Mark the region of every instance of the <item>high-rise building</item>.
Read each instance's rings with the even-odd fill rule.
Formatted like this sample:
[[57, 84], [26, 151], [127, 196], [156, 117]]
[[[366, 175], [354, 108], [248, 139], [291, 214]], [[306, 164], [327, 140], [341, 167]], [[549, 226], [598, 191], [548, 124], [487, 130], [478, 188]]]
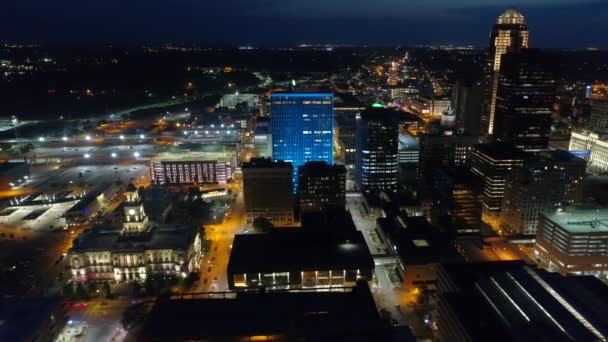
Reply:
[[556, 55], [547, 54], [533, 49], [523, 49], [519, 52], [507, 53], [502, 56], [496, 99], [493, 133], [499, 140], [512, 142], [515, 146], [529, 152], [534, 152], [547, 149], [551, 124], [552, 107], [556, 97], [559, 63]]
[[588, 125], [589, 125], [589, 129], [595, 130], [599, 130], [603, 129], [608, 128], [608, 99], [591, 99], [590, 101], [591, 109], [591, 113]]
[[484, 184], [484, 192], [483, 201], [484, 211], [489, 214], [496, 214], [500, 211], [503, 199], [506, 179], [513, 169], [523, 165], [528, 156], [525, 152], [508, 143], [498, 142], [491, 142], [493, 143], [477, 145], [473, 147], [471, 159], [471, 171], [480, 176]]
[[452, 224], [455, 228], [457, 232], [468, 232], [474, 230], [478, 230], [481, 222], [482, 210], [483, 184], [480, 178], [465, 167], [443, 167], [433, 169], [433, 184], [431, 218], [432, 223], [440, 223], [443, 217], [449, 217]]
[[608, 209], [577, 206], [572, 206], [541, 214], [536, 240], [536, 250], [540, 257], [542, 265], [559, 272], [564, 275], [569, 274], [578, 274], [604, 276], [608, 275]]
[[476, 136], [481, 134], [480, 124], [483, 98], [483, 89], [481, 81], [460, 80], [455, 83], [452, 89], [452, 93], [451, 108], [453, 109], [456, 121], [456, 131]]
[[494, 121], [497, 91], [498, 87], [499, 73], [501, 66], [502, 56], [508, 52], [516, 52], [523, 48], [528, 48], [528, 29], [523, 15], [517, 10], [513, 8], [509, 8], [502, 14], [498, 18], [491, 33], [485, 75], [485, 102], [483, 112], [482, 110], [481, 125], [482, 131], [492, 134], [494, 127]]
[[329, 165], [325, 162], [308, 162], [301, 166], [298, 171], [299, 177], [299, 199], [301, 212], [312, 211], [321, 211], [325, 206], [338, 207], [345, 207], [346, 170], [344, 165]]
[[500, 219], [500, 226], [505, 234], [514, 235], [531, 235], [536, 233], [540, 212], [550, 210], [580, 201], [582, 197], [582, 181], [585, 174], [586, 162], [582, 159], [562, 150], [553, 150], [539, 153], [530, 158], [524, 167], [517, 169], [507, 177]]
[[419, 139], [419, 164], [418, 169], [420, 184], [420, 189], [425, 197], [432, 189], [432, 173], [434, 169], [442, 167], [458, 167], [462, 166], [466, 167], [470, 165], [472, 147], [480, 143], [480, 137], [467, 134], [456, 134], [452, 131], [441, 128], [432, 128], [433, 123], [429, 125], [426, 133], [418, 135]]
[[523, 167], [515, 170], [506, 178], [504, 193], [500, 215], [500, 224], [503, 234], [508, 235], [531, 235], [536, 233], [539, 214], [550, 207], [549, 202], [549, 197], [550, 182], [542, 173], [538, 173]]
[[293, 164], [293, 183], [297, 186], [297, 169], [307, 161], [324, 161], [329, 164], [333, 164], [333, 95], [329, 93], [274, 93], [270, 96], [271, 106], [271, 129], [273, 149], [272, 154], [274, 161], [283, 160]]
[[397, 112], [391, 109], [374, 107], [370, 107], [362, 112], [357, 119], [356, 179], [357, 185], [364, 193], [377, 195], [383, 192], [389, 194], [397, 191], [398, 169], [398, 140], [399, 130]]
[[293, 170], [292, 163], [281, 161], [274, 162], [269, 159], [259, 158], [254, 158], [249, 163], [244, 163], [242, 167], [243, 179], [243, 189], [246, 214], [246, 222], [251, 225], [255, 219], [261, 217], [266, 218], [275, 224], [292, 224], [294, 219], [293, 194], [293, 185], [292, 180]]

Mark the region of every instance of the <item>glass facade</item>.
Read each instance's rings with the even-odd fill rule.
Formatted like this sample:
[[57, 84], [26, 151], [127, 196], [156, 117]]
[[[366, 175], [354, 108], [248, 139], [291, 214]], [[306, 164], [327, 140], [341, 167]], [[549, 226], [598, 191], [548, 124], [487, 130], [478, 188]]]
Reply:
[[297, 191], [298, 167], [309, 161], [324, 161], [329, 164], [333, 164], [333, 95], [326, 93], [279, 93], [271, 95], [271, 123], [273, 151], [272, 152], [273, 160], [282, 160], [293, 163], [293, 173], [294, 191]]

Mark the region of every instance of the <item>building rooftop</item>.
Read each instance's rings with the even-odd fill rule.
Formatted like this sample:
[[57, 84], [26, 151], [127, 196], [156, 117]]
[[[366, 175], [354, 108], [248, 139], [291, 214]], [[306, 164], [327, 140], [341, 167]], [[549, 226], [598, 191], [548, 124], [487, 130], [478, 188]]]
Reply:
[[490, 143], [476, 145], [474, 148], [480, 152], [495, 160], [522, 160], [526, 159], [530, 155], [510, 143], [500, 142], [495, 141]]
[[292, 168], [292, 163], [283, 161], [282, 160], [274, 161], [269, 158], [252, 158], [250, 162], [244, 163], [243, 162], [242, 169], [269, 168]]
[[550, 212], [542, 213], [546, 218], [559, 225], [571, 233], [608, 233], [608, 208], [601, 208], [585, 206], [572, 206]]
[[498, 17], [497, 22], [497, 24], [525, 24], [525, 19], [524, 17], [519, 10], [513, 7], [510, 7]]
[[[359, 282], [356, 287], [340, 292], [292, 291], [242, 292], [234, 294], [235, 298], [181, 299], [158, 299], [144, 325], [139, 337], [147, 341], [167, 340], [178, 341], [203, 339], [207, 341], [221, 340], [229, 338], [261, 336], [281, 336], [285, 341], [286, 335], [305, 341], [311, 340], [388, 341], [389, 337], [396, 338], [395, 331], [383, 322], [379, 315], [368, 286], [365, 282]], [[403, 338], [399, 341], [414, 341]]]
[[380, 227], [392, 243], [394, 249], [403, 263], [413, 265], [433, 263], [444, 261], [459, 261], [463, 259], [454, 246], [447, 233], [442, 231], [438, 228], [430, 225], [426, 218], [420, 216], [404, 217], [401, 215], [396, 218], [382, 218], [378, 220]]
[[79, 253], [89, 251], [111, 251], [115, 252], [126, 251], [139, 251], [155, 249], [187, 249], [190, 244], [195, 237], [197, 232], [196, 227], [188, 225], [177, 225], [163, 224], [151, 228], [149, 232], [138, 234], [122, 234], [120, 230], [106, 227], [98, 226], [81, 234], [75, 241], [71, 250]]
[[382, 107], [377, 107], [373, 105], [367, 108], [360, 113], [360, 117], [364, 120], [385, 121], [394, 121], [398, 120], [400, 113], [393, 109]]
[[235, 153], [232, 151], [194, 151], [185, 149], [180, 151], [175, 150], [167, 152], [160, 153], [151, 159], [151, 162], [155, 162], [180, 161], [211, 161], [228, 162], [232, 161], [235, 157]]
[[344, 165], [337, 164], [331, 165], [328, 164], [324, 161], [308, 161], [302, 166], [298, 167], [298, 173], [302, 175], [309, 176], [324, 176], [330, 173], [333, 175], [337, 175], [341, 173], [345, 175], [346, 170]]
[[564, 277], [558, 274], [532, 268], [519, 261], [492, 261], [494, 262], [441, 264], [442, 280], [451, 285], [451, 289], [442, 292], [438, 297], [440, 302], [448, 305], [472, 341], [498, 340], [503, 341], [593, 341], [605, 340], [608, 335], [608, 311], [606, 307], [608, 300], [608, 288], [599, 279], [589, 276], [580, 276]]
[[233, 243], [228, 268], [229, 273], [302, 271], [333, 270], [373, 269], [375, 264], [361, 232], [348, 230], [337, 232], [325, 231], [312, 231], [297, 229], [279, 229], [267, 234], [236, 235]]

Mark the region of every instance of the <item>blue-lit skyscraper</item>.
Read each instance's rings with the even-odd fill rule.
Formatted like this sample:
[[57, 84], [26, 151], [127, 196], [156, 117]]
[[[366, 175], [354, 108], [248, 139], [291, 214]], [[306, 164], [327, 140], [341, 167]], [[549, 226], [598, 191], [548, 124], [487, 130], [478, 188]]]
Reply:
[[281, 160], [292, 162], [294, 169], [293, 185], [297, 187], [297, 171], [299, 166], [303, 165], [308, 161], [324, 161], [329, 164], [333, 164], [333, 95], [328, 93], [275, 93], [270, 96], [271, 108], [271, 126], [273, 149], [273, 160]]

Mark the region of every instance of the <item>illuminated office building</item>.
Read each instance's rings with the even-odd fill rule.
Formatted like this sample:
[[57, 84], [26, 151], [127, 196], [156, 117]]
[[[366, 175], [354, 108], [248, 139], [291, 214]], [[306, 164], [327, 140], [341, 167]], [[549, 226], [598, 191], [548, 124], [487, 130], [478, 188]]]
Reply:
[[484, 109], [482, 112], [481, 122], [482, 130], [489, 134], [493, 134], [497, 91], [499, 78], [499, 72], [501, 67], [503, 55], [509, 52], [516, 52], [523, 48], [528, 48], [528, 30], [523, 16], [517, 9], [510, 8], [499, 16], [490, 36], [490, 41], [485, 74], [485, 86], [486, 92]]
[[282, 160], [293, 164], [293, 183], [297, 189], [297, 168], [308, 161], [323, 161], [329, 164], [333, 164], [333, 95], [329, 93], [273, 93], [270, 98], [271, 104], [271, 130], [273, 150], [272, 155], [275, 161]]
[[274, 162], [269, 159], [261, 158], [254, 158], [249, 163], [244, 163], [242, 167], [243, 179], [243, 190], [246, 214], [246, 220], [247, 224], [252, 224], [255, 219], [261, 217], [266, 218], [275, 224], [292, 224], [294, 219], [293, 190], [292, 176], [293, 174], [292, 164], [287, 162], [279, 161]]
[[498, 88], [496, 94], [494, 122], [494, 134], [499, 140], [512, 142], [515, 146], [528, 152], [535, 152], [547, 150], [551, 124], [552, 107], [556, 98], [559, 63], [557, 56], [532, 49], [523, 49], [516, 53], [508, 53], [502, 56], [502, 62], [499, 73]]
[[362, 112], [357, 119], [356, 179], [357, 185], [364, 193], [377, 195], [383, 192], [389, 194], [397, 191], [398, 168], [398, 140], [399, 130], [397, 112], [391, 109], [375, 107], [370, 107]]
[[493, 142], [488, 144], [475, 145], [472, 150], [471, 163], [471, 171], [480, 176], [484, 183], [483, 208], [486, 213], [497, 213], [500, 211], [504, 194], [506, 179], [513, 169], [523, 165], [528, 154], [510, 144], [498, 142]]
[[324, 162], [308, 162], [301, 166], [298, 171], [299, 177], [299, 194], [300, 208], [301, 212], [312, 211], [321, 211], [325, 206], [337, 207], [345, 207], [346, 168], [342, 165], [329, 165]]

